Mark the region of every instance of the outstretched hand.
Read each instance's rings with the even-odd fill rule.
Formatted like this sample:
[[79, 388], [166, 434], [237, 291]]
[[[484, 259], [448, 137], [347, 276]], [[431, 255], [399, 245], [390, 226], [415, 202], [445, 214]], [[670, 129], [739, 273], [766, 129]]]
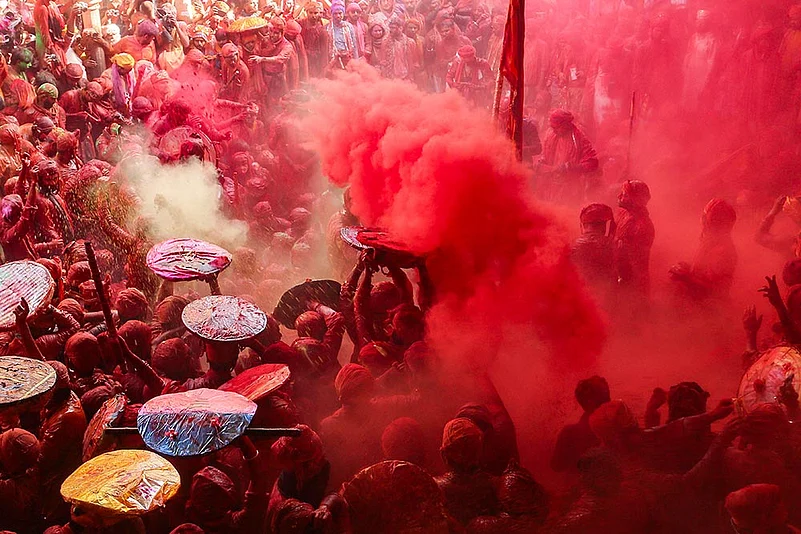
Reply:
[[745, 308], [743, 316], [743, 326], [746, 332], [757, 332], [761, 327], [763, 320], [763, 314], [757, 315], [755, 305], [751, 305]]
[[26, 322], [30, 312], [29, 306], [27, 302], [24, 298], [21, 298], [19, 304], [14, 308], [13, 312], [15, 316], [17, 324], [23, 324]]

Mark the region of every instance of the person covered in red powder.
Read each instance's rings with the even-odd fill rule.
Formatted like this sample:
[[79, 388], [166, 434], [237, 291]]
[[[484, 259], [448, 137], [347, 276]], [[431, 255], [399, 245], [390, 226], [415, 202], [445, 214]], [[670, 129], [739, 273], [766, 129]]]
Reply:
[[655, 236], [655, 229], [647, 208], [651, 195], [649, 187], [644, 182], [637, 180], [629, 180], [624, 183], [618, 196], [618, 203], [619, 209], [616, 223], [617, 227], [615, 238], [615, 258], [619, 287], [645, 299], [649, 297], [650, 290], [650, 255]]
[[574, 241], [571, 247], [571, 260], [585, 280], [602, 295], [607, 294], [616, 283], [615, 256], [615, 228], [614, 214], [612, 208], [604, 204], [594, 203], [583, 207], [579, 216], [581, 228], [581, 236]]
[[479, 107], [486, 107], [490, 99], [490, 89], [494, 82], [494, 76], [487, 61], [476, 56], [476, 49], [471, 44], [460, 47], [455, 57], [449, 66], [446, 76], [446, 82], [448, 87], [456, 90], [469, 101]]
[[588, 138], [574, 123], [574, 115], [570, 112], [560, 108], [551, 113], [549, 120], [549, 128], [542, 143], [542, 153], [535, 167], [539, 182], [538, 187], [546, 199], [557, 200], [569, 200], [583, 197], [593, 184], [591, 179], [599, 170], [599, 162], [596, 152]]
[[240, 101], [244, 95], [249, 83], [250, 75], [249, 69], [245, 63], [240, 57], [239, 49], [234, 43], [227, 43], [222, 47], [221, 54], [222, 59], [221, 61], [219, 98], [235, 101]]
[[725, 500], [725, 507], [731, 518], [731, 525], [737, 533], [792, 534], [801, 534], [801, 529], [788, 524], [788, 511], [782, 499], [781, 488], [774, 484], [751, 484], [729, 494]]
[[705, 206], [702, 218], [702, 231], [699, 248], [692, 265], [682, 262], [671, 268], [670, 275], [681, 287], [682, 292], [694, 301], [701, 301], [726, 299], [733, 284], [734, 274], [737, 264], [737, 253], [732, 238], [732, 230], [736, 220], [736, 212], [730, 204], [721, 199], [713, 199]]
[[611, 400], [609, 386], [606, 380], [599, 376], [594, 376], [578, 382], [575, 391], [575, 397], [584, 412], [577, 423], [566, 426], [559, 432], [550, 465], [553, 470], [559, 472], [577, 470], [579, 459], [590, 449], [600, 443], [598, 439], [592, 431], [589, 424], [589, 418], [598, 407]]

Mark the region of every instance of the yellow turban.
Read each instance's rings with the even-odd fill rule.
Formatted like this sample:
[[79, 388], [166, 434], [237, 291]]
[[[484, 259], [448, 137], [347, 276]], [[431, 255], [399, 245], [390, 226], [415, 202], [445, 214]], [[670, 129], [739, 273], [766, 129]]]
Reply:
[[128, 69], [132, 69], [135, 65], [135, 61], [132, 55], [125, 53], [119, 53], [112, 57], [111, 61], [119, 67]]

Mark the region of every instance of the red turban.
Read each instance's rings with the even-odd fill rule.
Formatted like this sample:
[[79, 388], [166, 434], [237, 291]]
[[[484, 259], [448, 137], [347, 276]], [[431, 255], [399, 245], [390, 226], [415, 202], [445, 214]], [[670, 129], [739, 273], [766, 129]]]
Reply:
[[270, 523], [271, 527], [270, 532], [291, 533], [298, 533], [313, 532], [315, 519], [314, 508], [309, 504], [292, 498], [282, 501], [271, 515]]
[[342, 367], [336, 376], [334, 384], [337, 395], [341, 403], [346, 404], [357, 399], [371, 396], [374, 388], [374, 378], [367, 368], [358, 364], [349, 363]]
[[389, 369], [395, 360], [390, 350], [389, 344], [380, 342], [370, 342], [361, 347], [359, 354], [359, 360], [370, 372], [374, 376], [379, 376]]
[[190, 359], [189, 348], [185, 342], [179, 338], [173, 338], [160, 343], [153, 352], [152, 359], [152, 364], [155, 370], [161, 375], [173, 380], [185, 380], [189, 378], [191, 374], [192, 368]]
[[605, 444], [616, 441], [625, 433], [635, 430], [639, 428], [638, 422], [625, 403], [618, 400], [606, 402], [595, 410], [590, 417], [590, 427], [594, 434]]
[[384, 430], [381, 437], [381, 445], [383, 454], [385, 460], [401, 460], [410, 462], [419, 465], [423, 463], [424, 459], [424, 439], [421, 425], [415, 419], [408, 417], [401, 417], [391, 422]]
[[66, 366], [62, 362], [51, 360], [46, 361], [56, 372], [57, 379], [54, 387], [54, 391], [58, 391], [64, 389], [70, 389], [70, 383], [69, 372]]
[[285, 30], [284, 29], [286, 25], [285, 21], [280, 17], [275, 16], [277, 17], [272, 17], [270, 21], [270, 25], [274, 28], [281, 30]]
[[310, 337], [315, 339], [322, 340], [326, 332], [326, 326], [325, 321], [322, 315], [313, 311], [307, 311], [298, 316], [295, 322], [295, 326], [299, 337]]
[[647, 184], [638, 180], [628, 180], [622, 185], [622, 190], [631, 200], [636, 205], [641, 206], [645, 206], [651, 198], [650, 190]]
[[40, 450], [40, 444], [36, 436], [25, 430], [16, 428], [7, 431], [0, 435], [0, 461], [3, 467], [3, 472], [7, 475], [22, 473], [37, 464]]
[[168, 296], [155, 307], [155, 315], [157, 320], [164, 329], [168, 330], [182, 325], [181, 315], [184, 309], [189, 302], [186, 298], [178, 296]]
[[721, 199], [711, 199], [704, 209], [704, 220], [712, 228], [723, 230], [731, 230], [736, 220], [736, 213], [733, 207], [727, 202]]
[[481, 459], [483, 444], [483, 432], [468, 418], [457, 418], [448, 422], [444, 427], [442, 440], [441, 451], [446, 462], [454, 466], [468, 468], [478, 465]]
[[239, 53], [238, 47], [234, 44], [229, 42], [224, 45], [221, 50], [222, 56], [225, 58], [231, 57]]
[[90, 375], [101, 363], [101, 355], [99, 345], [96, 337], [86, 332], [78, 332], [68, 339], [65, 346], [65, 356], [68, 363], [79, 375]]
[[302, 431], [299, 436], [284, 436], [278, 439], [272, 446], [272, 451], [279, 464], [288, 468], [316, 460], [320, 460], [324, 457], [322, 441], [316, 432], [306, 425], [301, 424], [296, 427]]
[[296, 36], [300, 34], [302, 30], [300, 24], [293, 19], [287, 20], [286, 26], [284, 31], [285, 35], [292, 37], [292, 36]]
[[534, 478], [529, 471], [519, 465], [516, 461], [512, 461], [501, 476], [498, 495], [503, 512], [515, 516], [526, 516], [544, 521], [548, 513], [548, 497], [544, 489]]
[[15, 147], [19, 140], [19, 126], [12, 124], [6, 124], [0, 127], [0, 144], [7, 146]]
[[107, 384], [103, 384], [89, 390], [81, 396], [80, 401], [87, 419], [90, 420], [106, 401], [117, 393], [113, 387]]
[[236, 496], [235, 485], [228, 475], [215, 467], [207, 466], [196, 473], [192, 479], [190, 491], [190, 498], [187, 504], [190, 519], [198, 518], [202, 524], [204, 519], [215, 520], [234, 508], [236, 504]]
[[151, 354], [152, 332], [150, 326], [138, 320], [130, 320], [120, 327], [118, 333], [120, 337], [124, 339], [131, 351], [138, 356], [146, 361], [151, 360]]
[[80, 324], [82, 324], [84, 319], [84, 310], [81, 304], [77, 300], [70, 298], [68, 298], [61, 301], [57, 306], [58, 309], [70, 315]]
[[415, 373], [425, 372], [431, 368], [431, 354], [428, 345], [423, 341], [417, 341], [407, 348], [403, 358], [409, 370]]
[[754, 531], [784, 526], [787, 520], [787, 511], [783, 503], [779, 486], [772, 484], [752, 484], [729, 494], [725, 501], [725, 506], [735, 525], [739, 529]]
[[574, 121], [574, 117], [572, 113], [566, 110], [561, 109], [557, 109], [552, 111], [549, 118], [549, 123], [552, 128], [557, 127], [566, 123], [571, 123]]
[[73, 264], [69, 267], [67, 274], [67, 282], [70, 287], [75, 288], [79, 287], [84, 282], [90, 280], [92, 276], [90, 267], [87, 261], [80, 261]]
[[144, 294], [141, 290], [134, 288], [127, 288], [119, 292], [116, 302], [116, 308], [120, 315], [121, 319], [140, 319], [145, 318], [148, 310], [148, 301]]
[[459, 56], [463, 59], [468, 60], [476, 58], [476, 49], [471, 45], [465, 45], [460, 47], [457, 52]]
[[385, 313], [401, 304], [402, 295], [398, 287], [393, 282], [387, 281], [383, 281], [374, 285], [371, 290], [370, 301], [372, 311], [376, 313]]

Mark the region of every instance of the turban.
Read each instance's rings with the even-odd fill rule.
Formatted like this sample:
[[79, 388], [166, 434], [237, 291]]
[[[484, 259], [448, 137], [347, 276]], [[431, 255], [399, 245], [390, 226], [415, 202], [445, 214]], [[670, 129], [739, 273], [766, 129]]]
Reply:
[[60, 259], [55, 260], [47, 258], [41, 258], [35, 261], [46, 267], [54, 281], [58, 282], [62, 277], [62, 271]]
[[604, 223], [614, 220], [614, 214], [612, 208], [604, 204], [596, 203], [585, 206], [580, 213], [580, 222], [583, 224]]
[[628, 195], [634, 204], [641, 206], [645, 206], [651, 198], [650, 189], [646, 183], [638, 180], [627, 180], [622, 187], [622, 191]]
[[289, 215], [289, 219], [293, 226], [296, 225], [307, 226], [310, 224], [311, 214], [308, 209], [303, 208], [299, 207], [292, 210]]
[[125, 53], [120, 53], [115, 55], [111, 59], [112, 63], [116, 64], [118, 67], [126, 69], [133, 69], [135, 65], [135, 61], [132, 55]]
[[[78, 141], [77, 137], [72, 134], [68, 132], [63, 132], [56, 138], [56, 147], [58, 152], [65, 152], [71, 149], [76, 149], [78, 145]], [[40, 164], [40, 171], [42, 168], [42, 164]], [[57, 167], [57, 164], [54, 166]]]
[[19, 127], [14, 124], [6, 124], [0, 127], [0, 144], [7, 146], [16, 146], [16, 145], [20, 138], [19, 133]]
[[236, 507], [236, 490], [233, 481], [222, 471], [214, 467], [207, 466], [196, 473], [192, 479], [190, 491], [190, 499], [186, 506], [194, 513], [190, 513], [190, 517], [198, 517], [202, 522], [203, 517], [213, 518]]
[[401, 304], [402, 296], [400, 291], [396, 285], [390, 281], [383, 281], [374, 285], [371, 290], [370, 299], [371, 310], [375, 313], [385, 313]]
[[183, 310], [189, 302], [185, 297], [171, 295], [167, 297], [156, 306], [155, 311], [156, 320], [160, 323], [164, 330], [168, 330], [182, 325], [182, 319], [181, 317]]
[[149, 36], [156, 37], [158, 34], [158, 29], [155, 23], [149, 20], [142, 20], [138, 25], [135, 32], [137, 36]]
[[[58, 169], [58, 164], [52, 159], [44, 159], [35, 165], [35, 172], [52, 171]], [[60, 139], [66, 135], [70, 134], [59, 133], [56, 143], [57, 147]]]
[[205, 60], [204, 54], [199, 50], [194, 48], [187, 52], [185, 56], [185, 61], [194, 64], [202, 64]]
[[4, 467], [3, 471], [7, 474], [12, 474], [21, 473], [36, 465], [39, 457], [40, 449], [40, 444], [37, 438], [31, 433], [25, 430], [18, 428], [13, 428], [0, 435], [0, 461]]
[[189, 348], [185, 342], [179, 338], [173, 338], [160, 343], [153, 352], [152, 359], [152, 364], [155, 370], [161, 375], [173, 380], [185, 380], [190, 377], [192, 369], [190, 358]]
[[361, 7], [358, 3], [354, 2], [352, 2], [347, 5], [346, 10], [348, 14], [353, 13], [359, 11], [361, 11]]
[[135, 98], [132, 102], [132, 110], [134, 114], [143, 115], [155, 111], [152, 102], [146, 97], [140, 96]]
[[48, 133], [54, 129], [55, 125], [52, 120], [48, 117], [43, 115], [34, 120], [33, 124], [39, 132]]
[[593, 412], [589, 419], [590, 427], [594, 434], [605, 444], [612, 442], [616, 442], [624, 434], [638, 429], [639, 426], [636, 419], [629, 409], [626, 404], [619, 400], [615, 400], [603, 404]]
[[[669, 410], [669, 421], [688, 416], [697, 415], [704, 412], [706, 408], [706, 402], [710, 394], [703, 389], [697, 382], [682, 382], [670, 387], [667, 398]], [[690, 409], [696, 413], [683, 413]]]
[[46, 361], [56, 372], [57, 379], [54, 387], [54, 391], [58, 391], [70, 388], [70, 383], [69, 372], [66, 366], [62, 362], [51, 360]]
[[108, 384], [104, 384], [93, 388], [88, 391], [81, 396], [80, 401], [87, 419], [90, 420], [106, 401], [117, 393], [114, 388]]
[[81, 304], [77, 300], [70, 298], [68, 298], [61, 301], [57, 306], [58, 309], [72, 316], [79, 324], [83, 323], [84, 315], [84, 310]]
[[128, 346], [134, 354], [147, 361], [151, 359], [151, 354], [152, 332], [150, 326], [145, 323], [138, 320], [129, 320], [120, 327], [118, 333], [120, 337], [124, 339]]
[[54, 84], [48, 83], [43, 83], [37, 88], [36, 92], [37, 96], [48, 96], [54, 99], [58, 99], [58, 90]]
[[0, 212], [4, 220], [10, 221], [21, 213], [24, 204], [20, 195], [17, 194], [5, 195], [0, 203]]
[[456, 415], [456, 418], [465, 418], [469, 419], [481, 429], [485, 432], [493, 429], [492, 420], [491, 415], [488, 408], [484, 404], [469, 403], [461, 407]]
[[394, 361], [389, 345], [381, 342], [370, 342], [361, 347], [359, 354], [359, 360], [370, 372], [374, 376], [379, 376], [389, 369]]
[[299, 35], [301, 33], [302, 29], [299, 23], [293, 19], [287, 20], [286, 26], [284, 31], [286, 35], [291, 37]]
[[295, 326], [299, 337], [310, 337], [321, 341], [326, 331], [326, 326], [325, 321], [322, 315], [313, 311], [308, 311], [303, 313], [296, 319]]
[[431, 364], [431, 356], [428, 345], [423, 341], [417, 341], [407, 348], [403, 355], [403, 359], [409, 370], [415, 373], [424, 372], [430, 368]]
[[273, 215], [273, 211], [271, 206], [269, 202], [265, 201], [261, 201], [256, 204], [253, 208], [253, 214], [254, 218], [259, 219], [272, 219]]
[[65, 356], [68, 363], [76, 372], [82, 375], [87, 375], [91, 374], [93, 370], [99, 366], [101, 362], [101, 357], [99, 345], [96, 337], [86, 332], [78, 332], [68, 339], [65, 346]]
[[219, 1], [214, 2], [212, 6], [212, 9], [216, 10], [224, 14], [226, 14], [230, 11], [230, 7], [227, 3], [217, 0]]
[[561, 109], [557, 109], [551, 112], [549, 119], [549, 123], [551, 127], [557, 127], [563, 124], [568, 123], [573, 123], [574, 117], [572, 113], [568, 111]]
[[519, 465], [516, 461], [512, 461], [501, 476], [499, 486], [498, 497], [503, 511], [513, 516], [528, 516], [544, 521], [548, 513], [548, 498], [544, 489], [534, 478], [529, 471]]
[[270, 24], [273, 28], [278, 29], [283, 31], [286, 25], [285, 21], [281, 17], [275, 16], [270, 19]]
[[97, 100], [103, 97], [105, 93], [103, 86], [98, 82], [93, 80], [86, 85], [86, 90], [89, 95], [92, 99]]
[[78, 287], [82, 283], [91, 279], [92, 275], [88, 261], [79, 261], [70, 266], [67, 273], [67, 282], [70, 287]]
[[421, 425], [415, 419], [408, 417], [401, 417], [391, 422], [384, 430], [381, 437], [381, 446], [383, 454], [385, 460], [401, 460], [411, 462], [419, 465], [424, 460], [424, 439]]
[[122, 319], [126, 319], [141, 318], [145, 316], [148, 310], [148, 301], [144, 294], [141, 290], [134, 288], [127, 288], [119, 292], [116, 302], [116, 307]]
[[322, 440], [317, 433], [305, 424], [296, 425], [301, 432], [298, 436], [284, 436], [279, 438], [272, 446], [272, 452], [280, 465], [287, 467], [287, 468], [312, 461], [320, 460], [324, 457]]
[[727, 202], [721, 199], [711, 199], [704, 209], [704, 220], [713, 228], [730, 231], [736, 221], [736, 213], [733, 207]]
[[84, 72], [80, 65], [76, 63], [69, 63], [65, 68], [65, 73], [66, 77], [74, 81], [80, 80], [83, 76]]
[[209, 36], [211, 32], [210, 28], [201, 25], [197, 25], [191, 32], [191, 39], [202, 39], [208, 42]]
[[465, 45], [460, 47], [457, 52], [459, 56], [463, 59], [474, 59], [476, 56], [476, 52], [475, 48], [471, 45]]
[[367, 368], [358, 364], [349, 363], [342, 367], [335, 378], [334, 384], [337, 395], [341, 403], [346, 404], [361, 397], [368, 397], [372, 395], [374, 384], [374, 378]]
[[729, 494], [725, 500], [725, 507], [731, 516], [732, 520], [738, 529], [753, 531], [785, 526], [787, 519], [787, 511], [783, 503], [779, 486], [772, 484], [752, 484]]
[[454, 466], [467, 468], [478, 465], [482, 454], [483, 442], [483, 434], [477, 425], [467, 418], [457, 418], [448, 422], [444, 427], [442, 440], [441, 451], [446, 461]]
[[345, 7], [344, 5], [340, 3], [336, 3], [331, 6], [331, 12], [332, 14], [336, 12], [344, 13], [345, 11]]
[[282, 501], [277, 506], [274, 513], [271, 513], [270, 527], [270, 532], [291, 533], [302, 533], [314, 531], [315, 511], [311, 505], [294, 498], [290, 498]]
[[221, 52], [223, 57], [231, 57], [239, 53], [239, 49], [235, 44], [231, 43], [226, 43], [222, 48]]

